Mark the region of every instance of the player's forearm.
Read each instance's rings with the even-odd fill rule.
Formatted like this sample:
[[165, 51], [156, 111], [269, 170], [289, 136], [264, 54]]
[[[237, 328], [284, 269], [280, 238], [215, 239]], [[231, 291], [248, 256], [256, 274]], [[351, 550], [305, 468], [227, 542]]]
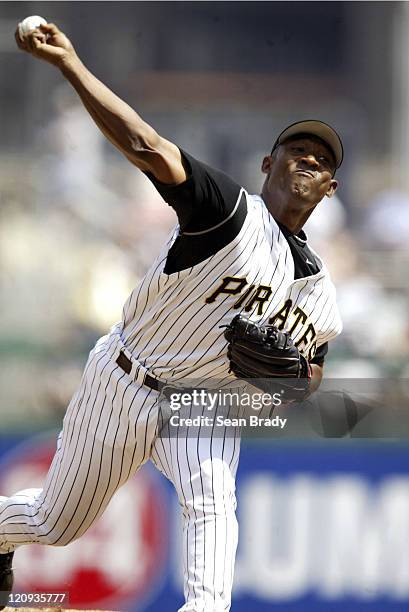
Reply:
[[110, 141], [133, 162], [143, 166], [143, 158], [154, 150], [155, 146], [159, 142], [159, 137], [155, 130], [145, 123], [133, 109], [93, 75], [82, 63], [76, 55], [60, 66], [61, 71], [77, 92], [87, 110], [96, 124]]
[[53, 23], [44, 23], [37, 28], [22, 35], [18, 27], [15, 33], [16, 45], [22, 50], [59, 68], [77, 92], [85, 107], [97, 125], [108, 139], [134, 164], [143, 171], [149, 171], [160, 181], [166, 184], [178, 184], [186, 180], [186, 172], [180, 150], [176, 145], [162, 137], [137, 114], [134, 110], [94, 76], [82, 63], [76, 54], [73, 45], [64, 33]]

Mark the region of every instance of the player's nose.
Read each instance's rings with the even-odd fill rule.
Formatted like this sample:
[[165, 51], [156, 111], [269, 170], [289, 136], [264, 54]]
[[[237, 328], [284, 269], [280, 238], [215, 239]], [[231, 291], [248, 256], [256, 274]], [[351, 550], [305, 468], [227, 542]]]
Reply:
[[316, 158], [314, 154], [311, 153], [302, 157], [302, 158], [300, 161], [311, 167], [317, 168], [319, 165], [319, 163]]

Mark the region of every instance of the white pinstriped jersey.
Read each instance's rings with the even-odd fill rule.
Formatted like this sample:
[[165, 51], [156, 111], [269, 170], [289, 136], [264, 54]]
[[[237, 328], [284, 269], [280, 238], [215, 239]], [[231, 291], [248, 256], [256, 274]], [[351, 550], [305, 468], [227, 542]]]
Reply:
[[189, 378], [202, 381], [206, 379], [231, 380], [226, 349], [227, 344], [220, 326], [228, 324], [236, 314], [243, 313], [255, 321], [275, 324], [289, 332], [303, 354], [310, 359], [314, 356], [316, 348], [339, 334], [342, 326], [335, 299], [335, 289], [325, 265], [321, 262], [321, 270], [316, 274], [294, 280], [294, 262], [288, 242], [260, 196], [250, 195], [241, 190], [236, 206], [244, 195], [247, 201], [247, 215], [239, 233], [231, 242], [203, 261], [179, 272], [164, 274], [164, 268], [168, 252], [179, 232], [178, 226], [145, 277], [132, 293], [124, 306], [122, 339], [135, 356], [154, 376], [166, 380], [178, 380]]
[[[122, 322], [97, 342], [89, 357], [80, 386], [69, 404], [56, 452], [43, 489], [25, 489], [8, 498], [0, 497], [0, 554], [9, 553], [21, 544], [36, 543], [64, 546], [82, 535], [104, 511], [115, 492], [150, 458], [175, 486], [182, 511], [185, 603], [178, 611], [226, 612], [230, 610], [234, 563], [238, 537], [238, 526], [236, 517], [235, 478], [239, 456], [241, 427], [226, 424], [204, 436], [202, 426], [190, 436], [190, 428], [172, 435], [163, 421], [161, 395], [146, 382], [144, 369], [134, 363], [128, 372], [119, 362], [126, 349], [155, 376], [167, 381], [188, 380], [233, 390], [243, 384], [228, 373], [229, 366], [222, 326], [227, 324], [241, 311], [255, 321], [273, 324], [288, 331], [308, 359], [322, 361], [328, 340], [339, 334], [341, 326], [335, 300], [335, 291], [325, 266], [308, 247], [302, 231], [296, 237], [285, 227], [276, 222], [259, 196], [250, 196], [236, 183], [221, 173], [185, 155], [188, 170], [186, 181], [179, 185], [157, 187], [177, 212], [179, 223], [159, 257], [125, 304]], [[199, 416], [203, 417], [208, 408], [205, 403], [199, 407]], [[186, 413], [191, 417], [194, 406], [192, 399]], [[223, 406], [219, 403], [214, 409], [217, 416]]]

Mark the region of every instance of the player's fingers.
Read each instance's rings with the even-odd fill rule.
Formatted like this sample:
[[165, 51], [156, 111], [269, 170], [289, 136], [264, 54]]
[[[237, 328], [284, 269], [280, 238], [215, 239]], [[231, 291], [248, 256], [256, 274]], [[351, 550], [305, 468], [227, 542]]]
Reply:
[[46, 35], [38, 30], [33, 33], [33, 38], [41, 43], [45, 43], [47, 39]]
[[28, 48], [30, 52], [34, 52], [41, 46], [41, 42], [38, 37], [37, 33], [34, 31], [32, 31], [25, 36], [26, 43]]
[[21, 36], [19, 27], [17, 27], [17, 28], [14, 35], [15, 37], [16, 43], [19, 48], [23, 50], [27, 50], [24, 38]]
[[46, 23], [48, 24], [43, 24], [39, 26], [40, 30], [47, 34], [56, 35], [60, 33], [62, 33], [61, 32], [57, 26], [53, 23]]
[[35, 36], [32, 37], [32, 42], [34, 49], [38, 49], [41, 45], [41, 41]]
[[43, 46], [46, 41], [45, 39], [45, 35], [39, 32], [33, 32], [31, 39], [32, 43], [32, 48], [33, 52], [37, 51]]

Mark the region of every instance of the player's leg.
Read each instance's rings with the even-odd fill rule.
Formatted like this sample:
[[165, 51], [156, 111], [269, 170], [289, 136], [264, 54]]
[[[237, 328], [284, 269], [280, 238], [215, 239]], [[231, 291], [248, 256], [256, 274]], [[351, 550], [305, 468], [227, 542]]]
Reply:
[[42, 544], [65, 545], [80, 537], [103, 512], [115, 491], [127, 480], [148, 457], [156, 428], [156, 393], [145, 387], [140, 387], [118, 367], [108, 345], [98, 345], [91, 355], [79, 389], [73, 398], [68, 408], [58, 446], [43, 489], [30, 489], [16, 494], [0, 502], [0, 553], [7, 553], [14, 550], [18, 545], [36, 542]]
[[238, 535], [238, 527], [236, 518], [235, 477], [238, 462], [240, 445], [240, 433], [238, 429], [218, 427], [216, 432], [211, 426], [193, 434], [177, 428], [163, 429], [155, 441], [151, 456], [154, 464], [174, 483], [182, 510], [183, 538], [184, 591], [186, 603], [178, 612], [224, 612], [230, 609], [234, 566]]

